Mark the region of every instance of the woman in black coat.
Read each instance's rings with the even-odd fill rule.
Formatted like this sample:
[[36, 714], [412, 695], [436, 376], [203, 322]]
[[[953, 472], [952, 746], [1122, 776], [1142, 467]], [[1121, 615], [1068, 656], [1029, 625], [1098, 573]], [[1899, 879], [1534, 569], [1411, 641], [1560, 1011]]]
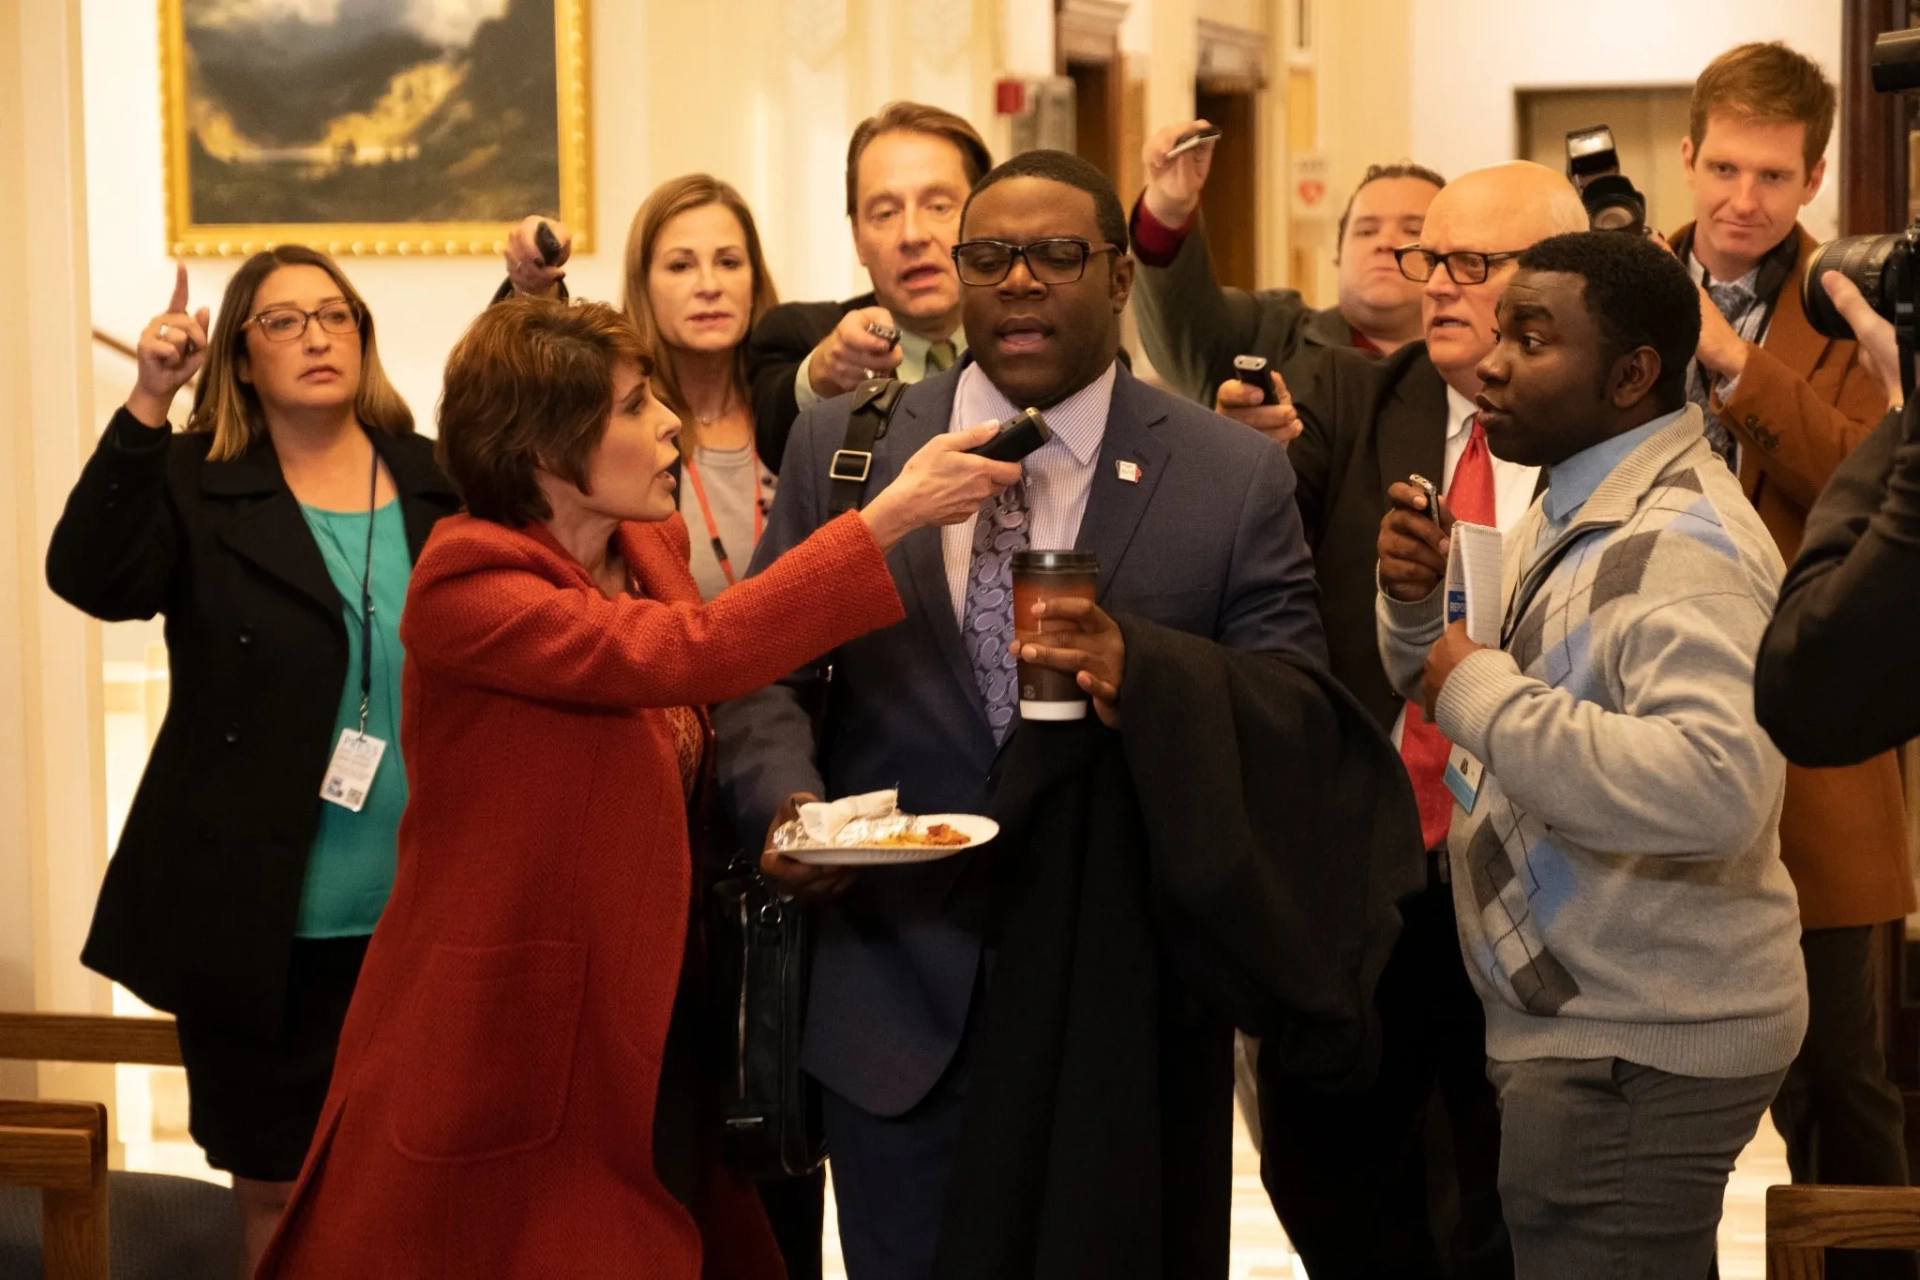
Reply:
[[[330, 257], [300, 246], [283, 246], [251, 257], [229, 282], [211, 338], [206, 308], [189, 315], [184, 266], [168, 311], [152, 320], [138, 340], [138, 382], [85, 467], [52, 538], [46, 573], [55, 593], [103, 621], [164, 616], [171, 682], [170, 704], [102, 889], [82, 961], [176, 1016], [189, 1087], [192, 1133], [213, 1166], [232, 1172], [251, 1262], [265, 1244], [313, 1134], [361, 957], [392, 881], [396, 830], [407, 792], [397, 733], [401, 650], [396, 633], [412, 563], [435, 522], [460, 504], [382, 370], [366, 305]], [[172, 434], [167, 415], [176, 391], [200, 374], [188, 430]]]

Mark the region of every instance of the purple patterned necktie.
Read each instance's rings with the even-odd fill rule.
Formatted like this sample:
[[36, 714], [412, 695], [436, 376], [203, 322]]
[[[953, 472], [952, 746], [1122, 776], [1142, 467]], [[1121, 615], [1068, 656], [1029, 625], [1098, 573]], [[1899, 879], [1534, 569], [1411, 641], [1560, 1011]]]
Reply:
[[983, 504], [974, 530], [964, 609], [963, 638], [996, 743], [1003, 743], [1012, 727], [1018, 695], [1017, 662], [1009, 649], [1014, 637], [1011, 567], [1012, 555], [1029, 547], [1030, 515], [1022, 482]]

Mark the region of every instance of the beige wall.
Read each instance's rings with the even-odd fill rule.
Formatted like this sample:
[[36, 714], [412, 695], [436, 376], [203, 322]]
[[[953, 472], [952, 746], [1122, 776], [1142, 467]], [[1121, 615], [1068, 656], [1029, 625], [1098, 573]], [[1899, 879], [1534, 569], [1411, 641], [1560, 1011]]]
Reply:
[[[107, 985], [81, 968], [77, 959], [105, 858], [98, 628], [52, 597], [41, 576], [44, 549], [90, 435], [81, 424], [92, 418], [85, 282], [88, 274], [82, 150], [79, 9], [77, 0], [0, 0], [0, 231], [11, 244], [32, 247], [15, 261], [15, 306], [0, 348], [0, 408], [9, 424], [5, 519], [0, 521], [0, 1007], [106, 1011]], [[32, 1074], [0, 1063], [0, 1093], [110, 1099], [111, 1070], [54, 1065]]]
[[1316, 42], [1320, 146], [1328, 160], [1329, 216], [1313, 230], [1314, 259], [1318, 268], [1317, 297], [1329, 305], [1336, 296], [1333, 261], [1338, 212], [1370, 164], [1416, 159], [1411, 139], [1413, 108], [1409, 22], [1410, 0], [1341, 0], [1335, 4], [1318, 4], [1320, 26]]

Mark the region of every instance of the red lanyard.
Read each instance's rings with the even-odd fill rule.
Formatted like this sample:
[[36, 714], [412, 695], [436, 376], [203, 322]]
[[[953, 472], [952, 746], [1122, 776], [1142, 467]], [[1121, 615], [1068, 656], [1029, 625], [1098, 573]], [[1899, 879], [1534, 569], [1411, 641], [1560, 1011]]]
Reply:
[[[729, 556], [719, 532], [704, 486], [693, 458], [690, 452], [682, 458], [683, 468], [690, 480], [700, 508], [713, 551], [728, 585], [733, 586], [737, 580], [731, 566]], [[756, 450], [750, 449], [751, 471], [755, 490], [753, 508], [753, 542], [756, 547], [763, 533], [764, 519], [764, 503], [762, 499], [760, 477], [762, 468]]]

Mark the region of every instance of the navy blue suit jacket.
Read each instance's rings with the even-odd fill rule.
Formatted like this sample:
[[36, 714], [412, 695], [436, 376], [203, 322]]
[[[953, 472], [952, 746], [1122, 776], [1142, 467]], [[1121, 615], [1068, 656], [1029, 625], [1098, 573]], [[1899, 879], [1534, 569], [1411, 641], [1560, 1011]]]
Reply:
[[[1248, 651], [1290, 651], [1324, 668], [1326, 658], [1312, 565], [1294, 499], [1295, 479], [1283, 448], [1250, 429], [1142, 383], [1121, 368], [1076, 545], [1098, 553], [1100, 604]], [[717, 710], [720, 779], [742, 833], [762, 833], [781, 801], [798, 790], [828, 798], [896, 786], [909, 812], [985, 812], [996, 750], [952, 607], [938, 528], [926, 528], [905, 537], [887, 557], [907, 613], [904, 622], [846, 644], [819, 663]], [[817, 912], [817, 945], [803, 1052], [804, 1067], [840, 1095], [877, 1116], [903, 1114], [929, 1093], [950, 1063], [965, 1026], [981, 963], [981, 940], [948, 916], [947, 897], [964, 857], [924, 865], [868, 870], [847, 894]], [[804, 410], [787, 445], [777, 498], [752, 567], [760, 570], [828, 519], [830, 457], [842, 444], [852, 397], [839, 397]], [[925, 442], [948, 429], [962, 364], [905, 389], [886, 435], [876, 443], [867, 494], [877, 494]], [[809, 708], [829, 665], [831, 697], [825, 741], [816, 745]], [[1121, 480], [1116, 463], [1137, 463], [1137, 481]]]

